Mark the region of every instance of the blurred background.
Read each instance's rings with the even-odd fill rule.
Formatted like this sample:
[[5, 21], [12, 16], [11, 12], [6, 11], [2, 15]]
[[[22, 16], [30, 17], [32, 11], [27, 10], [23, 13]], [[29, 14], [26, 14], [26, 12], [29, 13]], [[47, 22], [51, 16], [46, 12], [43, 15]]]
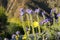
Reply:
[[[56, 6], [57, 9], [56, 11], [59, 11], [57, 13], [60, 13], [60, 0], [0, 0], [0, 37], [2, 37], [2, 40], [5, 38], [11, 39], [11, 36], [12, 34], [15, 34], [16, 31], [20, 31], [20, 35], [25, 35], [26, 31], [25, 31], [26, 29], [25, 28], [26, 28], [26, 26], [29, 26], [31, 31], [30, 33], [28, 33], [30, 36], [33, 35], [34, 36], [34, 40], [38, 40], [38, 39], [35, 39], [35, 38], [38, 35], [38, 37], [40, 37], [41, 38], [41, 40], [45, 40], [46, 37], [46, 35], [43, 35], [46, 34], [46, 32], [49, 34], [50, 37], [49, 37], [49, 39], [46, 40], [60, 40], [57, 37], [59, 37], [59, 36], [57, 36], [57, 33], [60, 32], [60, 21], [58, 21], [58, 24], [55, 23], [55, 24], [52, 25], [52, 26], [50, 26], [49, 28], [48, 27], [46, 27], [46, 25], [43, 25], [41, 26], [40, 24], [39, 27], [40, 28], [40, 33], [39, 32], [36, 34], [36, 33], [34, 33], [33, 29], [31, 29], [31, 25], [33, 25], [30, 22], [34, 23], [32, 21], [34, 21], [35, 20], [36, 21], [37, 20], [37, 22], [41, 22], [43, 20], [42, 16], [40, 16], [41, 14], [38, 14], [39, 15], [38, 18], [36, 18], [37, 17], [37, 15], [36, 16], [32, 18], [32, 21], [29, 21], [30, 18], [28, 18], [29, 16], [23, 15], [23, 19], [24, 19], [22, 24], [22, 23], [20, 18], [22, 16], [20, 15], [21, 13], [20, 13], [20, 8], [30, 8], [30, 9], [34, 10], [38, 7], [42, 10], [49, 14], [51, 11], [52, 8], [54, 8]], [[33, 39], [30, 38], [25, 40], [33, 40]], [[30, 16], [33, 16], [34, 14]], [[60, 16], [58, 20], [60, 19]], [[26, 38], [28, 35], [26, 35]], [[42, 35], [40, 35], [41, 33]], [[44, 36], [43, 38], [42, 36]], [[32, 28], [34, 28], [32, 27]], [[43, 31], [41, 32], [41, 31]], [[42, 33], [43, 32], [43, 34]], [[22, 37], [22, 38], [24, 38]], [[20, 40], [22, 40], [20, 39]], [[36, 23], [35, 23], [36, 24]], [[32, 37], [33, 38], [33, 37]], [[39, 40], [40, 40], [40, 39]]]

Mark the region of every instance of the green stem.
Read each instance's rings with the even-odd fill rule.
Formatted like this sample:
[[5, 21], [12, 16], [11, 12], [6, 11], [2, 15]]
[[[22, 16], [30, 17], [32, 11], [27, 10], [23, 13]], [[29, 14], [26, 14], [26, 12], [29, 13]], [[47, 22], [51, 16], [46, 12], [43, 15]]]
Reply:
[[33, 24], [32, 15], [30, 13], [30, 18], [32, 29], [32, 31], [34, 36], [34, 40], [36, 40], [36, 36], [34, 32], [34, 28], [32, 22]]
[[[37, 13], [37, 20], [39, 23], [39, 18]], [[40, 26], [38, 26], [39, 33], [40, 35]]]

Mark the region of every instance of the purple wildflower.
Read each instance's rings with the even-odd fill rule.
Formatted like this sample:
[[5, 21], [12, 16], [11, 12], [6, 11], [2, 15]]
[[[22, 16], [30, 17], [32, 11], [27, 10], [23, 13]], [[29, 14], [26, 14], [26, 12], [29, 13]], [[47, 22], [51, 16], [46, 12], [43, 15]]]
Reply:
[[42, 14], [43, 16], [45, 13], [45, 11], [43, 11]]
[[29, 14], [33, 13], [32, 12], [32, 10], [30, 9], [26, 9], [26, 12]]
[[43, 25], [45, 23], [49, 22], [48, 19], [43, 20], [40, 24]]
[[23, 15], [25, 12], [26, 11], [22, 8], [20, 8], [20, 15]]
[[20, 31], [17, 31], [16, 34], [20, 34]]
[[12, 34], [12, 39], [15, 38], [16, 35], [14, 34]]
[[56, 15], [58, 16], [56, 17], [60, 17], [60, 13]]
[[51, 10], [50, 14], [52, 14], [53, 10]]
[[40, 11], [39, 7], [38, 9], [35, 9], [35, 13], [39, 13]]
[[45, 23], [48, 22], [48, 19], [46, 19], [42, 21]]

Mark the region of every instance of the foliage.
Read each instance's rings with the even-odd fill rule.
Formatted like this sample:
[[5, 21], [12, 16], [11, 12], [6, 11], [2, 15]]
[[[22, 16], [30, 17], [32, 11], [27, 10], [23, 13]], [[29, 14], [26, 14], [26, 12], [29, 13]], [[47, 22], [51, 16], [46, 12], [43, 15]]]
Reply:
[[5, 14], [5, 9], [2, 7], [0, 7], [0, 32], [5, 31], [7, 23], [7, 16]]
[[23, 34], [24, 34], [23, 28], [17, 24], [13, 23], [10, 23], [7, 27], [7, 32], [10, 34], [12, 34], [16, 32], [16, 31], [20, 31], [22, 35]]
[[[18, 30], [21, 32], [21, 34], [24, 34], [23, 28], [22, 29], [21, 23], [19, 18], [15, 18], [16, 17], [8, 18], [8, 20], [7, 20], [7, 16], [5, 15], [5, 9], [3, 7], [0, 7], [0, 25], [1, 27], [0, 27], [0, 31], [5, 31], [5, 29], [6, 29], [6, 33], [1, 34], [1, 36], [5, 37], [5, 35], [7, 36], [8, 34], [12, 34], [14, 33]], [[41, 29], [42, 29], [42, 31], [46, 31], [49, 34], [50, 37], [49, 36], [50, 40], [56, 40], [54, 39], [56, 35], [55, 33], [57, 32], [60, 31], [59, 27], [60, 28], [58, 24], [52, 25], [53, 26], [47, 27], [46, 25], [42, 26]], [[48, 11], [47, 9], [49, 8], [47, 8], [48, 6], [45, 5], [43, 2], [41, 3], [39, 2], [32, 1], [34, 3], [30, 6], [34, 8], [37, 5], [40, 6], [42, 9], [44, 8], [46, 10]], [[26, 21], [23, 23], [24, 26], [27, 26], [27, 25], [30, 26], [30, 21]], [[7, 25], [7, 28], [6, 28], [7, 21], [9, 22], [9, 25]], [[33, 4], [37, 4], [33, 7]], [[45, 7], [41, 5], [42, 4], [45, 5]], [[30, 3], [27, 0], [26, 2]], [[36, 25], [36, 22], [35, 25]], [[45, 2], [45, 1], [44, 1]], [[30, 5], [30, 4], [29, 4]], [[42, 8], [43, 7], [43, 8]], [[26, 17], [25, 17], [26, 18]], [[32, 20], [33, 21], [33, 20]]]
[[1, 35], [0, 33], [0, 37], [2, 37], [2, 40], [4, 39], [5, 35], [3, 32]]
[[14, 23], [20, 26], [21, 24], [20, 19], [19, 18], [11, 17], [13, 18], [8, 18], [8, 20], [6, 21]]
[[0, 16], [4, 14], [5, 10], [1, 5], [0, 10]]

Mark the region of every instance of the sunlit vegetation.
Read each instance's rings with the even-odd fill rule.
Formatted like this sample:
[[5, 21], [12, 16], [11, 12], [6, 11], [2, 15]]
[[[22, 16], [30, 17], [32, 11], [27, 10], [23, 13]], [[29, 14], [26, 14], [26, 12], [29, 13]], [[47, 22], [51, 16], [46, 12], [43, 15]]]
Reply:
[[[15, 33], [18, 29], [20, 31], [23, 36], [24, 34], [23, 38], [24, 40], [24, 37], [27, 39], [29, 39], [29, 37], [27, 38], [27, 36], [32, 34], [33, 37], [34, 35], [34, 40], [36, 40], [36, 36], [39, 36], [40, 37], [43, 39], [47, 36], [49, 37], [49, 40], [55, 40], [55, 39], [57, 32], [60, 32], [60, 16], [58, 19], [58, 23], [53, 22], [55, 23], [51, 26], [47, 26], [47, 23], [43, 24], [45, 25], [40, 25], [40, 22], [44, 20], [43, 19], [40, 15], [32, 16], [34, 15], [26, 15], [26, 17], [24, 13], [23, 18], [23, 20], [21, 22], [19, 9], [21, 5], [17, 5], [17, 7], [16, 5], [16, 3], [19, 4], [16, 2], [14, 6], [13, 8], [14, 8], [12, 12], [12, 10], [8, 10], [10, 11], [8, 12], [7, 13], [5, 8], [1, 6], [0, 9], [0, 37], [1, 35], [4, 39], [4, 37], [8, 37], [8, 35], [10, 39], [11, 35], [11, 34]], [[32, 1], [29, 0], [27, 1], [22, 1], [22, 6], [24, 7], [28, 7], [32, 9], [33, 11], [35, 7], [37, 4], [39, 8], [40, 7], [43, 11], [44, 10], [48, 13], [49, 13], [46, 9], [51, 9], [52, 7], [50, 6], [53, 6], [51, 4], [47, 4], [50, 2], [46, 3], [47, 0], [46, 1], [42, 0], [40, 1], [42, 2], [38, 2], [41, 0], [37, 1], [32, 0], [34, 1], [30, 0]], [[38, 27], [38, 31], [39, 30], [37, 35], [36, 34], [34, 30], [35, 26]], [[27, 34], [26, 29], [26, 27], [29, 27], [30, 29]], [[15, 9], [15, 5], [16, 7], [16, 8]], [[57, 7], [59, 8], [58, 5]], [[44, 6], [42, 6], [43, 4]], [[26, 4], [25, 5], [25, 3], [26, 3]], [[42, 5], [41, 6], [41, 4], [42, 4]], [[47, 5], [45, 5], [45, 4], [46, 4]], [[54, 3], [53, 5], [54, 6]], [[45, 8], [45, 7], [46, 7], [47, 8]], [[38, 17], [38, 18], [37, 19], [37, 17]], [[48, 22], [48, 24], [49, 24], [49, 23]], [[33, 29], [32, 30], [32, 28], [33, 28]], [[39, 29], [39, 28], [40, 28], [41, 29]], [[39, 31], [40, 31], [40, 32], [39, 33]], [[43, 33], [43, 34], [42, 35], [42, 33]], [[44, 37], [44, 38], [43, 38], [43, 37]]]

